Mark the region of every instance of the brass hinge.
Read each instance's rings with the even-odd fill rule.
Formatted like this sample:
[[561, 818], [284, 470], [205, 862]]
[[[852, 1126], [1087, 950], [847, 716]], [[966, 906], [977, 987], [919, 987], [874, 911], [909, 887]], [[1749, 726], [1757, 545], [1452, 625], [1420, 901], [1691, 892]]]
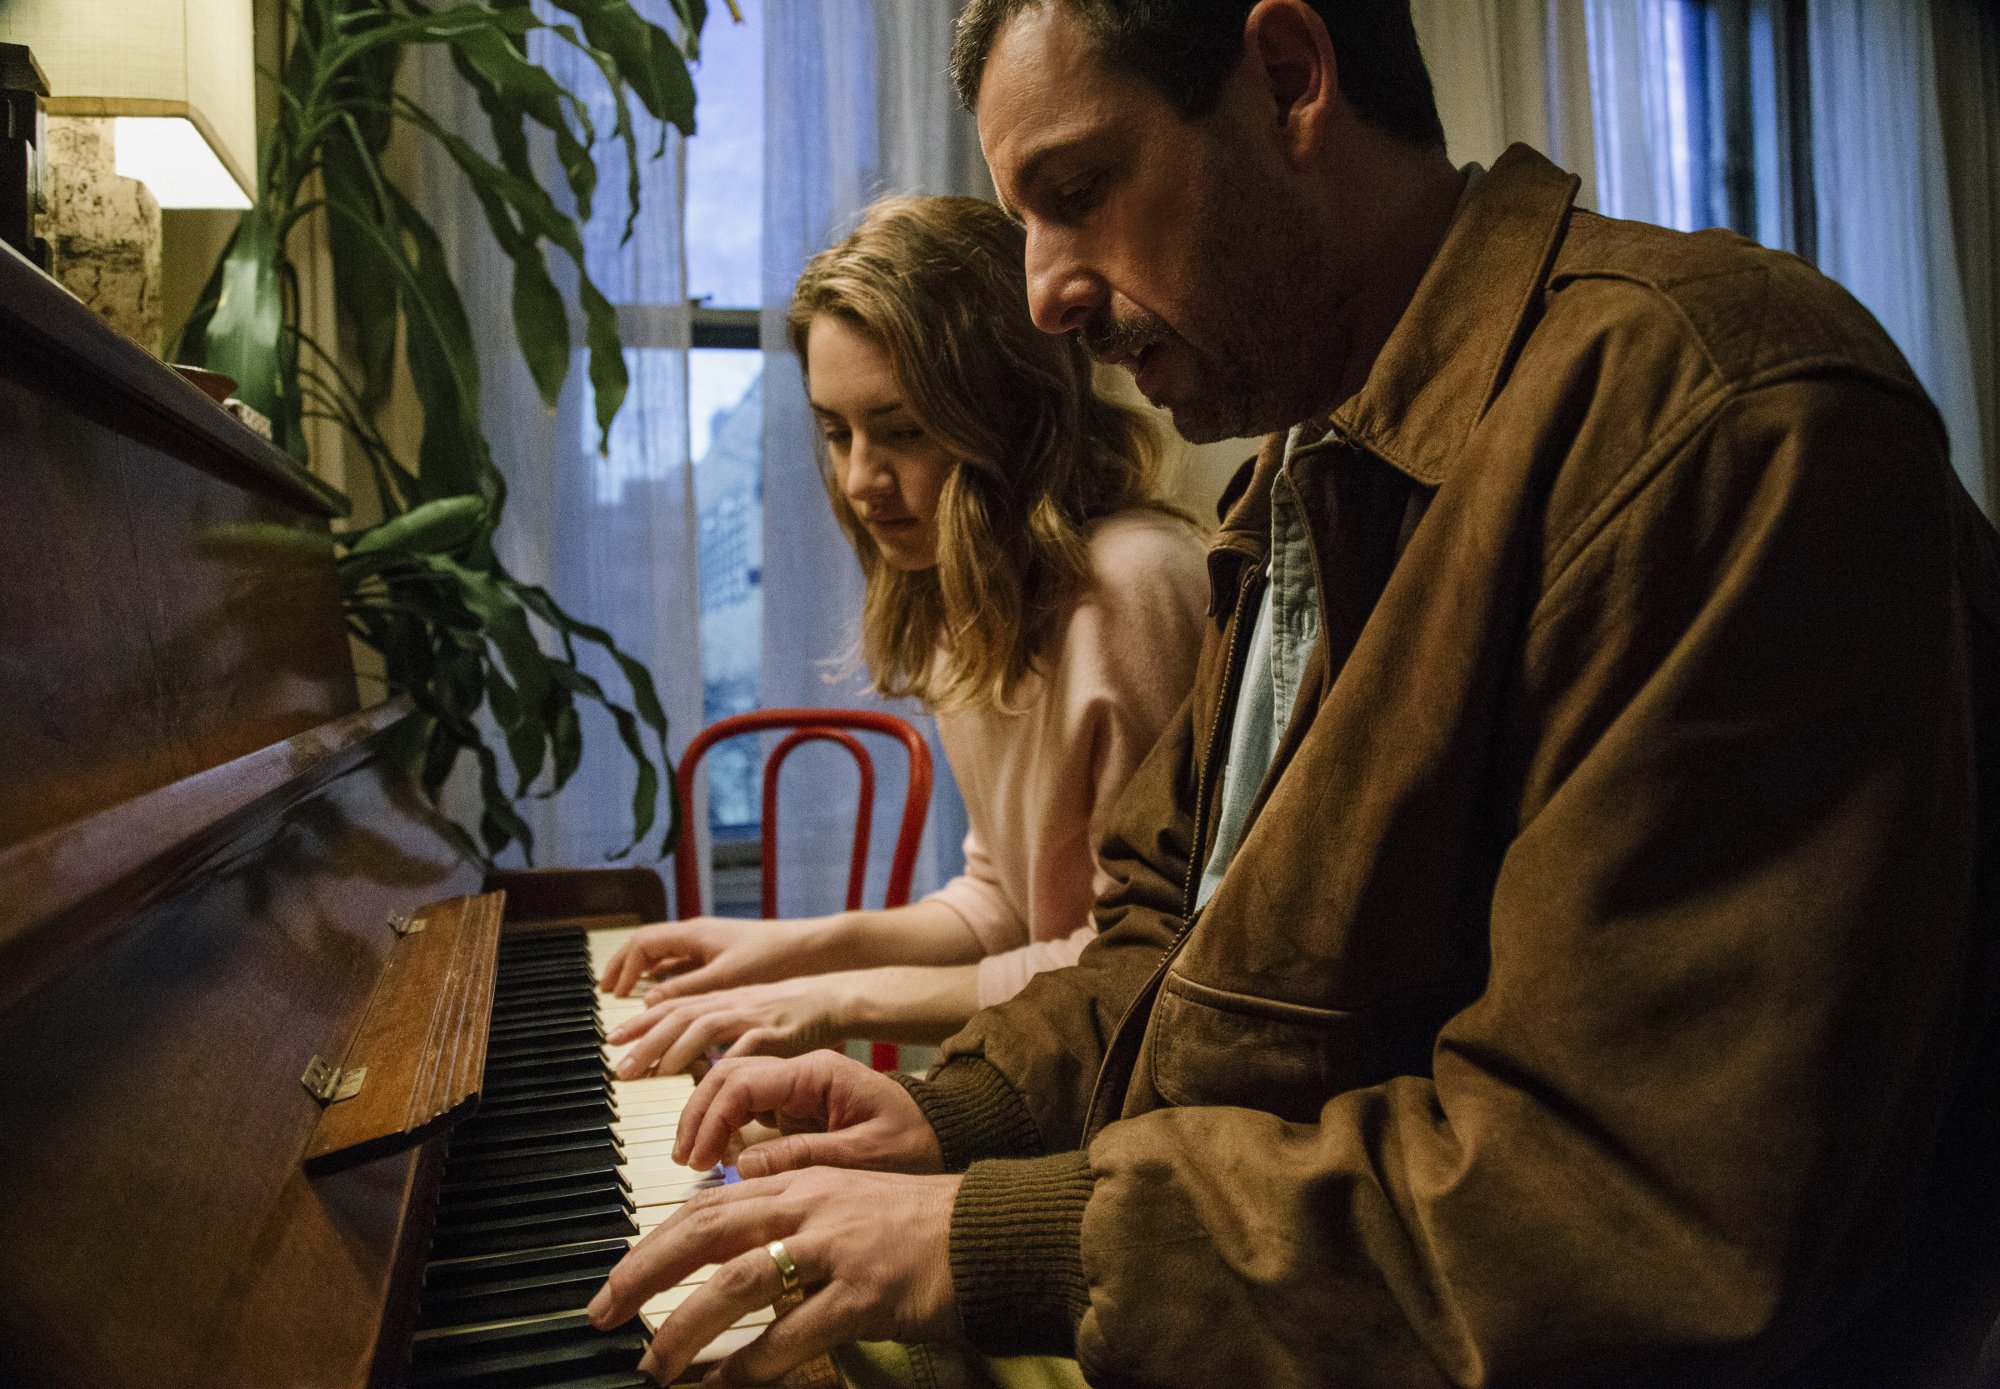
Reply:
[[367, 1071], [365, 1066], [346, 1071], [314, 1055], [301, 1079], [307, 1091], [323, 1104], [332, 1104], [352, 1098], [361, 1090]]
[[422, 932], [426, 926], [426, 920], [421, 916], [398, 914], [392, 914], [387, 922], [396, 936], [403, 937]]

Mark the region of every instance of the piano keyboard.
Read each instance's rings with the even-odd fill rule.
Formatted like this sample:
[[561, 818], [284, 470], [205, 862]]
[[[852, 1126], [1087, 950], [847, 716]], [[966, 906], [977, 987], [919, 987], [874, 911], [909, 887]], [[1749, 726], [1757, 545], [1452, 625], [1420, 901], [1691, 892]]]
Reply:
[[[696, 1191], [735, 1179], [726, 1168], [697, 1173], [672, 1161], [677, 1119], [694, 1086], [686, 1075], [618, 1081], [610, 1070], [624, 1050], [603, 1044], [605, 1031], [643, 1008], [640, 998], [614, 999], [598, 995], [593, 983], [632, 929], [585, 932], [579, 929], [501, 938], [493, 1019], [480, 1107], [451, 1134], [412, 1355], [412, 1386], [568, 1386], [572, 1389], [638, 1389], [651, 1383], [635, 1369], [658, 1324], [714, 1270], [710, 1265], [649, 1301], [634, 1321], [607, 1333], [591, 1327], [583, 1309], [624, 1252]], [[710, 1363], [749, 1343], [774, 1316], [768, 1307], [744, 1317], [704, 1350], [695, 1363]]]

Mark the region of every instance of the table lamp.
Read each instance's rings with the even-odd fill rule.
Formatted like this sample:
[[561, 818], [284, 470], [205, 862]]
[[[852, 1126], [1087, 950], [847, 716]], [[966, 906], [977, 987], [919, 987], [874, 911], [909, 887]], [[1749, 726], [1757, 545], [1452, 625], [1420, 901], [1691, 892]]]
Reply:
[[251, 0], [0, 0], [0, 42], [27, 45], [48, 83], [43, 227], [53, 272], [123, 331], [158, 351], [159, 208], [248, 208], [256, 191], [255, 65]]

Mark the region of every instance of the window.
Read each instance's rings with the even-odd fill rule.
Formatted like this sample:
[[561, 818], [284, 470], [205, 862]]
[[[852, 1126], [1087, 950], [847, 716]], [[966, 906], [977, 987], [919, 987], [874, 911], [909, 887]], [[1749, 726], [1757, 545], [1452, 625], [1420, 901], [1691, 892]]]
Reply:
[[[761, 637], [761, 546], [762, 360], [758, 338], [763, 167], [763, 28], [759, 0], [738, 0], [744, 22], [734, 24], [723, 6], [712, 7], [696, 76], [697, 132], [686, 144], [685, 234], [693, 350], [688, 355], [689, 424], [698, 516], [704, 723], [754, 708], [759, 704]], [[718, 847], [755, 835], [759, 817], [756, 741], [745, 739], [718, 747], [708, 756], [709, 824]]]

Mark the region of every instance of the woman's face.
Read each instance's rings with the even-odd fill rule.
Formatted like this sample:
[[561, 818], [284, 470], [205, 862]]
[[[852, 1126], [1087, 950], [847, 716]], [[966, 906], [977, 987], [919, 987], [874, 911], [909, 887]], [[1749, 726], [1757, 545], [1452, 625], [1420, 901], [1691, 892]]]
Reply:
[[937, 565], [939, 497], [954, 461], [929, 434], [905, 399], [886, 349], [846, 320], [821, 313], [808, 325], [806, 366], [812, 407], [827, 444], [836, 482], [887, 562], [900, 570], [923, 570]]

